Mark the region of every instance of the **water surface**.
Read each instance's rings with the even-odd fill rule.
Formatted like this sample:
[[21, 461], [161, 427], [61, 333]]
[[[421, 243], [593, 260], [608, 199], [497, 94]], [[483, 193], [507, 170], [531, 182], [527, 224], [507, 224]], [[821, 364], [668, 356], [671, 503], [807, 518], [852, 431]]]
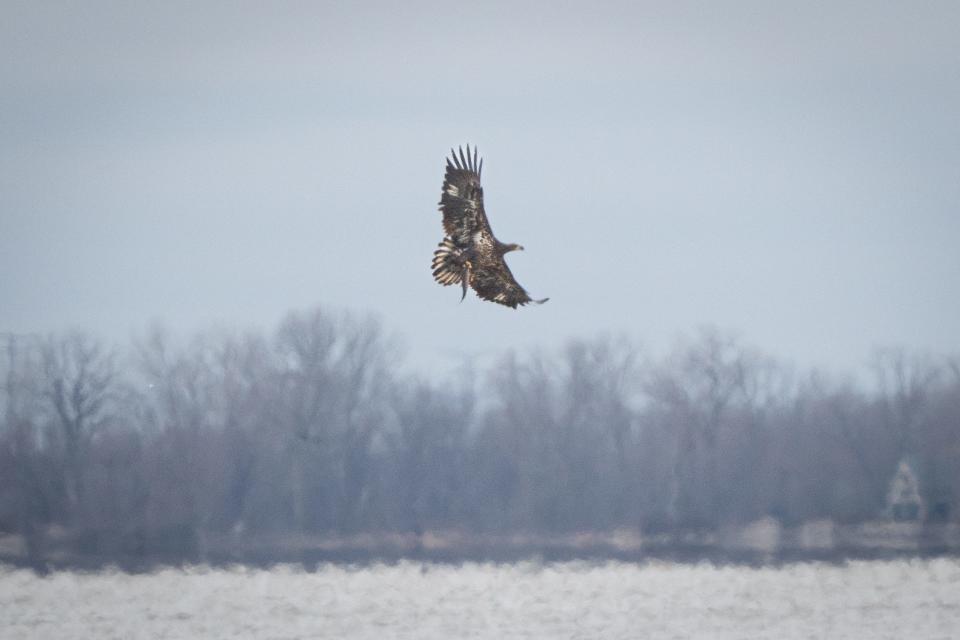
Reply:
[[960, 634], [960, 559], [861, 561], [840, 565], [806, 563], [764, 568], [656, 563], [542, 563], [441, 565], [413, 563], [364, 567], [324, 566], [311, 573], [297, 567], [164, 570], [150, 574], [58, 572], [42, 578], [24, 570], [0, 567], [0, 634], [4, 638], [246, 638], [269, 639], [324, 638], [750, 638], [952, 638]]

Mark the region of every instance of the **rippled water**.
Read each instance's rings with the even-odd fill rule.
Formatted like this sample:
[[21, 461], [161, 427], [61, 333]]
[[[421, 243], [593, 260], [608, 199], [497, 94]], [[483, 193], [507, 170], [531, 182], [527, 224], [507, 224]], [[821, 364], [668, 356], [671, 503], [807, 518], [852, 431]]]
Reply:
[[960, 559], [933, 560], [852, 562], [845, 566], [811, 563], [765, 568], [701, 565], [603, 563], [423, 565], [416, 563], [358, 568], [330, 566], [309, 573], [294, 567], [168, 570], [146, 575], [60, 572], [42, 578], [26, 571], [0, 567], [0, 634], [4, 638], [539, 638], [960, 638]]

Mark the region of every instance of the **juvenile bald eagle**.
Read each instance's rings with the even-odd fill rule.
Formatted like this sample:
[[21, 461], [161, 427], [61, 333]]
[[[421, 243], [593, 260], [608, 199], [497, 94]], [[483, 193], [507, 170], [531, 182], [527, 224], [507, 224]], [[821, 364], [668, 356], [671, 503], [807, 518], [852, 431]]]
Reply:
[[458, 154], [451, 148], [451, 156], [447, 159], [445, 176], [439, 208], [443, 216], [443, 226], [446, 236], [434, 253], [432, 264], [434, 279], [443, 286], [461, 284], [463, 291], [461, 301], [465, 298], [468, 285], [474, 289], [480, 298], [514, 308], [530, 303], [541, 304], [549, 299], [533, 300], [514, 278], [504, 259], [506, 252], [523, 249], [522, 245], [501, 243], [494, 235], [484, 210], [483, 191], [480, 183], [482, 159], [478, 161], [476, 147], [472, 154], [468, 144], [466, 154], [461, 146]]

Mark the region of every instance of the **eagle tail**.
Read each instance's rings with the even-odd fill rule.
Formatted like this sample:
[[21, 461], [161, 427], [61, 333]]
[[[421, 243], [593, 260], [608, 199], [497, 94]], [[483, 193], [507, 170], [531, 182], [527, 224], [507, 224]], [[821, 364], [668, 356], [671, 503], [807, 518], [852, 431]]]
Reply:
[[433, 275], [434, 279], [440, 284], [444, 286], [454, 285], [461, 282], [463, 270], [463, 261], [461, 257], [462, 251], [456, 247], [449, 238], [445, 238], [439, 245], [439, 248], [434, 252], [434, 256], [432, 261]]

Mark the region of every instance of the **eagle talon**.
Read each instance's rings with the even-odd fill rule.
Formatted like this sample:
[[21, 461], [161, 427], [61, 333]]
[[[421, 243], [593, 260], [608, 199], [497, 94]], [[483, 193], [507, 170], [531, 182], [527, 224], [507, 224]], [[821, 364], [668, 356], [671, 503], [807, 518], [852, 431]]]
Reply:
[[464, 300], [468, 290], [468, 286], [470, 277], [470, 271], [471, 267], [469, 262], [465, 263], [461, 273], [462, 295], [460, 303]]

